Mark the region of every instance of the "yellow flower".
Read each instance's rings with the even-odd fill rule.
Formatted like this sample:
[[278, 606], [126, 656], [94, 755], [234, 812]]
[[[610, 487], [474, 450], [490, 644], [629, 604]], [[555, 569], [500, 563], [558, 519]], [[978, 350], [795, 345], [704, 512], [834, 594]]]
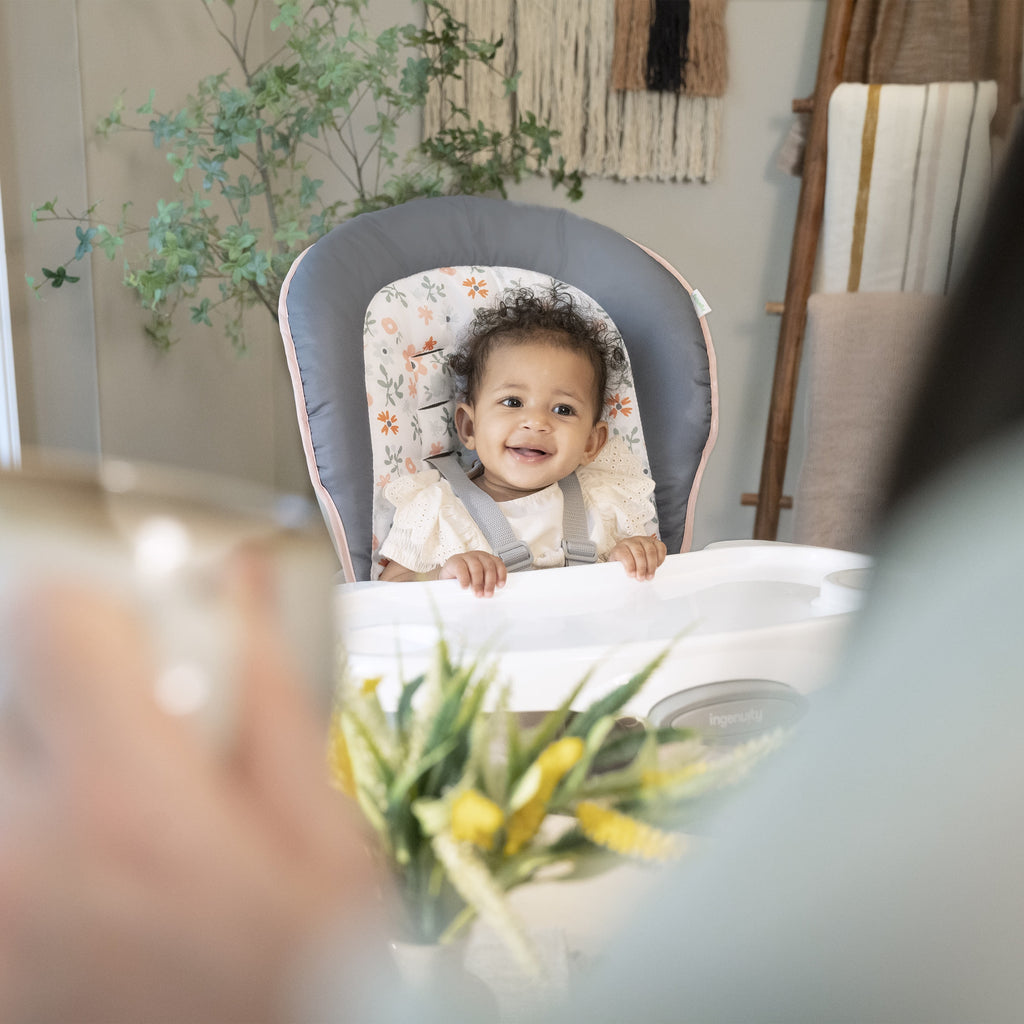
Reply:
[[452, 834], [456, 840], [471, 842], [482, 850], [490, 850], [494, 843], [495, 834], [504, 822], [504, 814], [498, 805], [475, 789], [469, 789], [458, 796], [452, 805], [451, 820]]
[[540, 767], [544, 779], [551, 782], [549, 794], [561, 779], [582, 757], [584, 750], [584, 742], [582, 738], [573, 736], [559, 739], [548, 746], [537, 758], [537, 763]]
[[328, 762], [332, 783], [345, 794], [351, 797], [355, 795], [355, 783], [351, 761], [341, 723], [340, 718], [336, 716], [332, 721], [329, 732], [328, 743]]
[[562, 778], [583, 757], [584, 743], [580, 737], [564, 737], [549, 745], [538, 757], [535, 763], [540, 773], [540, 779], [534, 795], [510, 817], [508, 825], [505, 855], [512, 856], [524, 847], [536, 834], [545, 816], [548, 801]]
[[621, 813], [609, 809], [591, 801], [583, 801], [576, 807], [576, 816], [584, 833], [593, 843], [623, 855], [661, 862], [677, 858], [685, 851], [685, 842], [682, 837], [646, 824]]
[[384, 676], [376, 676], [364, 678], [361, 685], [361, 693], [364, 695], [370, 695], [375, 693]]

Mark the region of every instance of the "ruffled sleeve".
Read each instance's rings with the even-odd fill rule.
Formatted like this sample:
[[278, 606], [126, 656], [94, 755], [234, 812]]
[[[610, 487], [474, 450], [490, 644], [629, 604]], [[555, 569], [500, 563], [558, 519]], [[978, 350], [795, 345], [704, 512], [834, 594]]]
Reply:
[[657, 533], [657, 514], [653, 496], [655, 482], [644, 473], [642, 464], [621, 439], [611, 437], [592, 464], [580, 468], [577, 472], [591, 524], [591, 536], [597, 545], [599, 557], [603, 559], [620, 540], [635, 536], [647, 536]]
[[396, 508], [392, 526], [379, 550], [380, 557], [395, 561], [415, 572], [428, 572], [441, 566], [454, 554], [474, 550], [491, 550], [486, 540], [467, 511], [454, 495], [449, 484], [434, 469], [401, 477], [386, 486], [383, 494]]

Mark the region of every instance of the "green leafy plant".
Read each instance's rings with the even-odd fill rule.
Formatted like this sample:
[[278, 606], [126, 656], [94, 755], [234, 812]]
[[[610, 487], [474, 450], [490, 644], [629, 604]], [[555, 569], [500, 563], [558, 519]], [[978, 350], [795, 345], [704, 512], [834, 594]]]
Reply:
[[[61, 208], [57, 197], [34, 208], [33, 220], [73, 222], [77, 247], [61, 264], [27, 280], [34, 289], [77, 282], [69, 267], [97, 251], [112, 259], [125, 252], [124, 279], [150, 315], [147, 334], [161, 348], [172, 344], [175, 319], [184, 306], [192, 323], [213, 326], [216, 318], [235, 345], [244, 346], [243, 313], [260, 305], [276, 320], [279, 289], [294, 257], [342, 219], [426, 195], [490, 193], [506, 196], [506, 185], [543, 169], [573, 200], [582, 194], [580, 175], [551, 160], [552, 130], [524, 111], [509, 131], [469, 121], [465, 110], [444, 97], [446, 84], [478, 66], [500, 76], [493, 59], [504, 41], [477, 39], [437, 0], [416, 0], [424, 23], [394, 26], [374, 35], [366, 25], [367, 0], [249, 0], [244, 14], [242, 0], [200, 0], [236, 67], [203, 78], [180, 110], [159, 111], [153, 94], [129, 116], [122, 96], [98, 127], [103, 136], [125, 131], [150, 133], [155, 147], [164, 149], [175, 188], [173, 197], [160, 200], [147, 225], [133, 222], [131, 203], [123, 204], [116, 222], [100, 220], [97, 205], [79, 214]], [[438, 129], [402, 154], [398, 132], [429, 103], [441, 103]], [[263, 60], [254, 55], [252, 41], [257, 18], [269, 16], [274, 53]], [[147, 245], [141, 252], [128, 252], [127, 238], [142, 235]], [[515, 93], [516, 78], [502, 79], [507, 93]]]
[[619, 856], [659, 862], [681, 856], [687, 841], [676, 830], [713, 794], [735, 784], [761, 756], [778, 745], [780, 734], [771, 735], [713, 754], [693, 731], [673, 727], [617, 729], [617, 716], [662, 664], [665, 653], [580, 713], [572, 710], [588, 680], [582, 680], [559, 707], [528, 729], [508, 709], [508, 690], [503, 688], [493, 708], [487, 699], [497, 677], [494, 664], [454, 658], [443, 639], [438, 641], [430, 670], [402, 684], [394, 710], [387, 714], [377, 693], [379, 680], [344, 679], [328, 748], [333, 779], [340, 790], [357, 800], [377, 836], [405, 905], [410, 936], [417, 942], [446, 941], [478, 914], [501, 935], [525, 969], [536, 969], [532, 948], [504, 898], [505, 892], [557, 864], [561, 878], [611, 865]]

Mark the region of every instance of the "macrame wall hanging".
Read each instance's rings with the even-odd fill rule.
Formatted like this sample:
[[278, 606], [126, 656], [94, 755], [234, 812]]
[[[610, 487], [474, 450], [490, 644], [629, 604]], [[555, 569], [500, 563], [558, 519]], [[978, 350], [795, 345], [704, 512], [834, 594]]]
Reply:
[[[447, 5], [453, 15], [467, 24], [473, 36], [505, 40], [496, 62], [500, 75], [475, 67], [452, 87], [458, 91], [445, 97], [468, 110], [470, 119], [500, 126], [511, 124], [519, 109], [531, 111], [562, 134], [554, 141], [555, 155], [564, 157], [568, 167], [592, 176], [668, 181], [713, 180], [718, 162], [726, 72], [725, 0], [449, 0]], [[442, 99], [435, 95], [425, 111], [424, 130], [428, 134], [437, 129]], [[518, 93], [505, 97], [500, 77], [520, 73]]]

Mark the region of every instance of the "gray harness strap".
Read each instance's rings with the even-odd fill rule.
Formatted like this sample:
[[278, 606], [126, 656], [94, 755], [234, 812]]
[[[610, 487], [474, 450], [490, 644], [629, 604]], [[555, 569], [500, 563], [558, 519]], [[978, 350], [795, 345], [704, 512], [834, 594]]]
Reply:
[[513, 572], [530, 568], [534, 558], [527, 544], [516, 536], [495, 501], [485, 492], [470, 480], [454, 454], [444, 454], [428, 460], [449, 483], [455, 495], [466, 508], [484, 535], [493, 551], [504, 563], [508, 571]]
[[[509, 572], [525, 570], [533, 564], [533, 556], [527, 544], [516, 536], [498, 505], [489, 495], [470, 480], [455, 455], [448, 453], [428, 460], [450, 484], [454, 493], [464, 505], [487, 540], [493, 551], [503, 562]], [[589, 538], [585, 507], [581, 488], [575, 472], [558, 482], [563, 496], [563, 536], [562, 545], [566, 566], [594, 563], [597, 557], [596, 544]]]
[[582, 490], [577, 476], [574, 472], [558, 482], [563, 496], [563, 533], [562, 546], [567, 566], [595, 563], [597, 559], [597, 545], [590, 539]]

